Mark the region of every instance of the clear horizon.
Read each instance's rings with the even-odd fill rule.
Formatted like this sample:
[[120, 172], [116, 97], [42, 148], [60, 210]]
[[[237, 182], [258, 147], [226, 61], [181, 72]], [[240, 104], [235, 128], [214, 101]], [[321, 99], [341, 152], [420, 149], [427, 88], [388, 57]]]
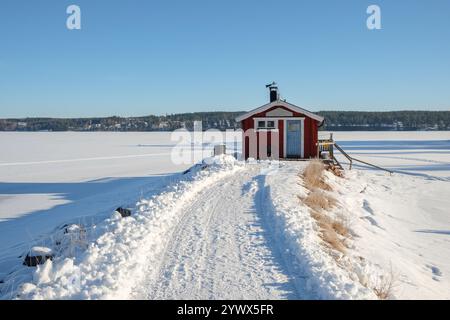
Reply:
[[[81, 118], [118, 116], [127, 117], [215, 111], [247, 111], [267, 103], [268, 95], [265, 84], [274, 81], [278, 82], [283, 99], [312, 111], [449, 111], [450, 105], [450, 1], [436, 0], [432, 4], [421, 1], [351, 0], [345, 2], [317, 1], [279, 1], [275, 4], [268, 0], [228, 1], [215, 2], [198, 0], [188, 3], [182, 0], [119, 2], [76, 0], [48, 0], [37, 3], [19, 0], [3, 3], [0, 8], [0, 118], [50, 117], [55, 118]], [[373, 4], [381, 8], [382, 30], [369, 30], [366, 25], [368, 6]], [[81, 10], [81, 30], [67, 30], [67, 6], [77, 4]]]

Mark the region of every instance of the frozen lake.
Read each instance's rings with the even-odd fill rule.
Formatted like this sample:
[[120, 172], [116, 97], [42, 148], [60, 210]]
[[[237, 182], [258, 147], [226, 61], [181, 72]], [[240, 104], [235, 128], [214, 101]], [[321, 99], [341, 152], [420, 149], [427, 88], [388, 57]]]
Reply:
[[[355, 158], [381, 166], [396, 172], [432, 178], [441, 178], [445, 180], [450, 180], [450, 131], [444, 132], [334, 132], [334, 138], [345, 151], [350, 155]], [[369, 169], [369, 168], [355, 162], [355, 166], [360, 169]], [[327, 137], [330, 133], [319, 133], [319, 137]], [[345, 159], [341, 158], [345, 164]]]
[[[0, 135], [0, 146], [2, 153], [0, 160], [0, 252], [35, 238], [39, 234], [44, 233], [69, 220], [108, 214], [118, 206], [125, 205], [133, 205], [142, 196], [156, 192], [172, 178], [192, 164], [174, 164], [171, 157], [173, 148], [178, 142], [171, 139], [170, 133], [79, 133], [71, 132], [55, 133], [39, 132], [35, 133], [3, 132]], [[429, 179], [450, 180], [450, 132], [335, 132], [334, 137], [347, 152], [353, 156], [396, 171]], [[206, 141], [204, 155], [210, 155], [212, 147]], [[358, 164], [356, 168], [372, 170]], [[233, 147], [233, 139], [229, 139], [229, 147]], [[329, 134], [321, 131], [320, 136], [326, 136]]]

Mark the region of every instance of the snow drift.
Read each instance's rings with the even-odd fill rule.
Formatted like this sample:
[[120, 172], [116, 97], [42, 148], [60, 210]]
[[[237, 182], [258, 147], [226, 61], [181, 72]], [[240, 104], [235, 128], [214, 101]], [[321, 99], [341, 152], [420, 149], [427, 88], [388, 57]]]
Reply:
[[[218, 180], [243, 168], [232, 156], [222, 156], [203, 160], [206, 166], [198, 166], [182, 178], [179, 182], [167, 187], [164, 192], [147, 200], [143, 200], [136, 204], [135, 213], [131, 216], [123, 219], [117, 211], [110, 218], [93, 227], [92, 239], [88, 239], [88, 246], [86, 250], [67, 251], [51, 260], [47, 260], [44, 265], [39, 265], [34, 272], [22, 269], [22, 278], [13, 277], [6, 280], [2, 285], [2, 298], [33, 299], [124, 299], [130, 296], [130, 291], [143, 276], [144, 266], [157, 265], [163, 247], [162, 240], [169, 231], [176, 224], [185, 203], [191, 200], [201, 190]], [[15, 284], [27, 281], [16, 288]], [[67, 253], [74, 253], [73, 257]]]

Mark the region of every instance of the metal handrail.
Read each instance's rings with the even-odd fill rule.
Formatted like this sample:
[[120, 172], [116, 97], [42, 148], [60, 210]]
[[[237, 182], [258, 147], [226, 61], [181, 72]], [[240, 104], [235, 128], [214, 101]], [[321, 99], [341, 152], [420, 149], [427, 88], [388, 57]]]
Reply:
[[377, 169], [389, 172], [391, 174], [395, 173], [394, 172], [390, 170], [380, 167], [376, 165], [374, 165], [370, 163], [354, 158], [352, 158], [353, 160], [367, 165], [370, 166], [377, 168]]
[[350, 161], [350, 165], [349, 170], [351, 170], [353, 161], [359, 162], [364, 164], [378, 169], [381, 170], [389, 172], [391, 174], [395, 173], [394, 172], [390, 170], [386, 169], [376, 165], [363, 161], [359, 159], [354, 158], [348, 155], [340, 146], [335, 143], [334, 142], [334, 146]]
[[[342, 166], [339, 162], [334, 155], [333, 148], [334, 147], [345, 157], [348, 159], [349, 163], [349, 170], [351, 170], [353, 165], [353, 162], [359, 162], [364, 164], [390, 173], [391, 174], [395, 173], [394, 172], [390, 170], [381, 167], [367, 162], [359, 159], [354, 158], [347, 154], [332, 138], [328, 139], [322, 139], [318, 140], [317, 146], [318, 150], [317, 151], [319, 156], [319, 152], [323, 149], [330, 152], [330, 158], [333, 160], [342, 168]], [[322, 148], [325, 147], [330, 147], [331, 145], [331, 148]]]
[[353, 158], [348, 155], [339, 145], [336, 144], [338, 143], [334, 143], [334, 145], [349, 161], [350, 162], [349, 169], [350, 170], [352, 169], [353, 159]]

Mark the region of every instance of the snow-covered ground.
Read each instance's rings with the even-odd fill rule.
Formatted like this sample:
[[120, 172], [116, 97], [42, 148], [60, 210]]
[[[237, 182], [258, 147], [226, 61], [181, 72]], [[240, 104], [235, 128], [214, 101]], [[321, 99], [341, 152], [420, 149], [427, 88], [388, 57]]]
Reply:
[[364, 258], [377, 264], [392, 274], [394, 282], [394, 293], [397, 298], [410, 299], [450, 299], [450, 180], [443, 180], [427, 177], [396, 174], [393, 175], [360, 171], [347, 172], [347, 178], [340, 183], [340, 198], [345, 207], [352, 213], [348, 215], [353, 230], [357, 236], [354, 238], [355, 249]]
[[149, 264], [146, 279], [133, 290], [135, 298], [157, 299], [269, 299], [298, 298], [302, 296], [302, 291], [295, 286], [295, 273], [289, 271], [278, 246], [268, 231], [265, 218], [266, 210], [265, 205], [270, 199], [264, 192], [260, 165], [247, 165], [224, 179], [217, 182], [200, 192], [195, 199], [183, 208], [182, 216], [171, 236], [158, 267]]
[[[298, 176], [306, 162], [260, 163], [246, 164], [225, 159], [203, 171], [198, 169], [186, 176], [179, 173], [191, 164], [173, 164], [170, 155], [175, 143], [167, 133], [0, 133], [0, 146], [3, 152], [0, 163], [0, 296], [11, 298], [19, 294], [21, 298], [285, 298], [293, 299], [376, 298], [369, 284], [387, 273], [394, 276], [393, 298], [450, 298], [450, 212], [450, 132], [336, 132], [333, 136], [350, 155], [399, 172], [393, 175], [358, 165], [342, 179], [330, 177], [340, 213], [346, 215], [353, 234], [347, 260], [353, 268], [344, 268], [324, 250], [308, 208], [298, 199], [305, 191]], [[32, 244], [51, 247], [59, 255], [36, 269], [22, 266], [20, 257]], [[80, 243], [60, 241], [61, 233], [56, 228], [66, 223], [78, 223], [86, 227], [87, 237]], [[118, 205], [133, 208], [133, 216], [122, 219], [112, 212]]]
[[[17, 250], [22, 250], [33, 240], [61, 224], [74, 219], [90, 220], [93, 216], [106, 215], [119, 206], [133, 205], [143, 195], [148, 196], [161, 190], [162, 186], [177, 178], [176, 174], [190, 167], [193, 163], [177, 164], [171, 161], [171, 151], [178, 142], [171, 139], [170, 133], [79, 133], [69, 132], [55, 133], [41, 132], [35, 133], [1, 132], [0, 137], [0, 204], [0, 256], [4, 256], [14, 245]], [[204, 151], [210, 154], [212, 147], [208, 146]], [[201, 157], [201, 150], [197, 150]], [[0, 261], [0, 274], [2, 269]]]

